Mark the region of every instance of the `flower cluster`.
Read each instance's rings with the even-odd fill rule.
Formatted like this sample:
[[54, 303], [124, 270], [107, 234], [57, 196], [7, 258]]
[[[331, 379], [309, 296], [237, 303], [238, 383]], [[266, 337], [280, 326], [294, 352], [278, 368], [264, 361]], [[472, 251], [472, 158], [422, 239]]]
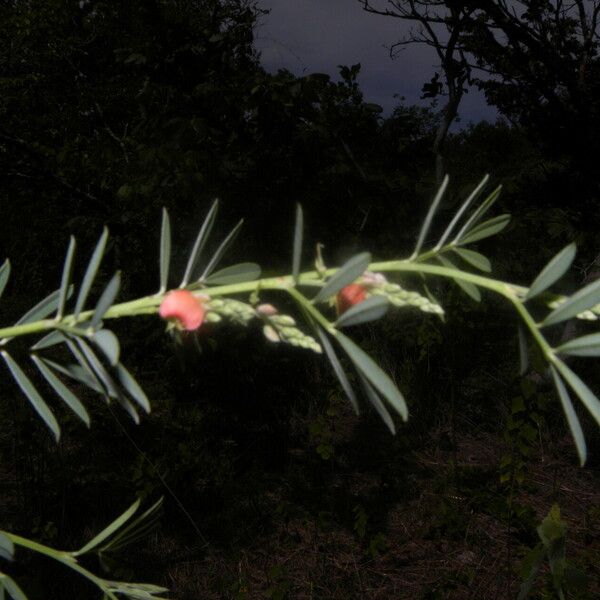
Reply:
[[296, 327], [296, 322], [291, 316], [279, 314], [276, 308], [270, 304], [261, 304], [256, 309], [256, 313], [265, 323], [263, 330], [265, 337], [272, 342], [283, 342], [295, 346], [311, 350], [317, 353], [322, 353], [322, 349], [319, 343], [312, 337], [306, 334]]

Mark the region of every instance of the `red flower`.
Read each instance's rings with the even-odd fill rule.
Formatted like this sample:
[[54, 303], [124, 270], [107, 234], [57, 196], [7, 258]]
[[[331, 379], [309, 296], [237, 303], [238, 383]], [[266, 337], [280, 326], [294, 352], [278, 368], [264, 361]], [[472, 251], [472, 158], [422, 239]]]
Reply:
[[336, 297], [336, 302], [337, 310], [340, 315], [353, 306], [364, 301], [366, 298], [366, 293], [365, 289], [361, 284], [354, 283], [345, 287], [339, 291]]
[[198, 329], [204, 320], [206, 310], [201, 301], [190, 292], [186, 290], [173, 290], [166, 295], [161, 304], [159, 310], [159, 315], [164, 319], [175, 319], [182, 328], [186, 330], [191, 331]]

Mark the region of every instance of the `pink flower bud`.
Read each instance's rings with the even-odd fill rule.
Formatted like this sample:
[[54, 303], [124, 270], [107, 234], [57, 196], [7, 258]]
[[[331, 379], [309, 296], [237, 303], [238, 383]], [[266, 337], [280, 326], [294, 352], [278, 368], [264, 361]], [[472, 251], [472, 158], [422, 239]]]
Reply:
[[191, 331], [198, 329], [203, 322], [206, 310], [201, 301], [190, 292], [186, 290], [173, 290], [166, 295], [161, 304], [159, 310], [159, 315], [164, 319], [174, 319], [183, 329]]
[[353, 306], [364, 301], [367, 298], [365, 288], [359, 284], [354, 283], [345, 287], [338, 292], [336, 299], [337, 310], [339, 315], [343, 314], [347, 310]]

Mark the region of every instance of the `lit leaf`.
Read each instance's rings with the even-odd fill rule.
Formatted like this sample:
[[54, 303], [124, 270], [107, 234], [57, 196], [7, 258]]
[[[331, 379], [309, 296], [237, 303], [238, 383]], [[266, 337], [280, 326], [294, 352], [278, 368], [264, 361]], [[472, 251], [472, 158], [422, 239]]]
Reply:
[[365, 323], [379, 319], [385, 315], [389, 307], [389, 302], [387, 298], [383, 296], [371, 296], [365, 300], [351, 307], [340, 316], [335, 325], [337, 327], [345, 327]]
[[62, 365], [46, 358], [41, 358], [42, 361], [56, 371], [88, 387], [98, 393], [104, 395], [104, 391], [99, 383], [93, 378], [89, 374], [86, 369], [77, 364], [72, 364]]
[[10, 371], [19, 387], [29, 400], [34, 409], [43, 420], [52, 432], [57, 442], [60, 438], [60, 428], [54, 415], [50, 408], [42, 398], [31, 381], [7, 352], [3, 351], [1, 353]]
[[88, 412], [79, 400], [62, 382], [38, 356], [32, 354], [32, 359], [40, 372], [49, 384], [75, 414], [89, 427], [90, 425], [90, 418]]
[[396, 433], [395, 425], [388, 411], [377, 393], [363, 375], [359, 373], [359, 377], [364, 391], [367, 398], [373, 406], [381, 418], [390, 430], [392, 434]]
[[122, 386], [147, 414], [151, 411], [150, 403], [146, 395], [131, 373], [119, 362], [116, 366], [116, 374]]
[[415, 249], [411, 257], [413, 259], [418, 256], [429, 230], [432, 221], [441, 200], [447, 188], [449, 181], [448, 174], [444, 178], [442, 183], [436, 194], [427, 214], [422, 226], [420, 232]]
[[79, 291], [74, 311], [75, 318], [77, 318], [84, 307], [90, 290], [95, 278], [104, 253], [108, 237], [108, 230], [105, 226], [89, 262], [83, 279]]
[[169, 215], [167, 209], [163, 206], [162, 213], [160, 249], [160, 257], [159, 261], [160, 271], [160, 286], [159, 295], [165, 292], [168, 286], [168, 281], [171, 252], [171, 231]]
[[74, 237], [70, 236], [69, 244], [63, 267], [56, 317], [58, 319], [62, 318], [64, 311], [71, 274], [72, 273], [73, 259], [76, 245], [76, 241]]
[[484, 201], [473, 213], [465, 223], [455, 238], [452, 243], [457, 244], [462, 243], [463, 236], [478, 224], [483, 217], [489, 210], [497, 200], [503, 187], [500, 185], [492, 191], [488, 197]]
[[6, 259], [0, 268], [0, 298], [3, 293], [9, 278], [10, 274], [11, 267], [9, 259]]
[[551, 363], [550, 367], [558, 394], [572, 435], [576, 446], [581, 466], [585, 464], [587, 456], [587, 450], [584, 435], [579, 420], [575, 411], [568, 393], [555, 367]]
[[559, 360], [556, 360], [554, 364], [556, 368], [597, 422], [600, 426], [600, 401], [589, 388], [566, 364]]
[[117, 271], [105, 288], [96, 305], [90, 324], [94, 329], [98, 327], [107, 310], [111, 307], [117, 295], [120, 288], [121, 275], [119, 271]]
[[[480, 302], [481, 298], [481, 294], [478, 288], [473, 283], [457, 278], [452, 277], [453, 281], [468, 295], [477, 302]], [[448, 268], [458, 270], [454, 264], [448, 259], [441, 255], [436, 257], [442, 264]]]
[[0, 533], [0, 556], [6, 560], [12, 561], [14, 554], [14, 545], [11, 539], [1, 532]]
[[297, 285], [300, 271], [301, 260], [303, 239], [303, 211], [301, 205], [297, 203], [296, 213], [296, 217], [294, 234], [293, 247], [292, 274], [294, 282]]
[[189, 257], [184, 276], [180, 286], [181, 288], [186, 287], [192, 275], [193, 270], [200, 256], [206, 242], [208, 238], [216, 217], [219, 201], [215, 199], [201, 227]]
[[0, 589], [4, 589], [9, 595], [13, 600], [28, 600], [27, 596], [13, 579], [4, 573], [0, 573]]
[[350, 339], [338, 331], [335, 335], [336, 339], [345, 351], [356, 367], [393, 407], [402, 417], [406, 421], [408, 417], [408, 411], [405, 400], [402, 395], [388, 375], [376, 364], [374, 360]]
[[120, 396], [117, 385], [112, 377], [98, 358], [90, 346], [85, 341], [80, 338], [75, 338], [75, 341], [85, 358], [85, 362], [92, 370], [94, 374], [100, 382], [103, 388], [110, 397], [117, 398]]
[[[57, 309], [60, 290], [56, 290], [50, 294], [23, 315], [14, 325], [20, 325], [44, 319]], [[69, 286], [67, 293], [67, 297], [70, 297], [73, 291], [73, 286]]]
[[600, 356], [600, 333], [594, 333], [574, 339], [562, 345], [556, 349], [557, 353], [579, 356]]
[[338, 270], [325, 284], [313, 300], [315, 303], [323, 301], [334, 295], [343, 288], [358, 279], [367, 269], [371, 261], [371, 253], [365, 252], [354, 256], [343, 265]]
[[520, 369], [519, 373], [522, 377], [527, 370], [528, 366], [528, 349], [526, 336], [522, 326], [520, 324], [518, 327], [519, 355], [520, 359]]
[[111, 331], [106, 329], [102, 329], [95, 332], [91, 338], [93, 342], [97, 345], [106, 357], [112, 367], [118, 363], [120, 354], [120, 346], [117, 336]]
[[261, 269], [258, 264], [250, 262], [246, 262], [230, 266], [220, 270], [210, 275], [204, 282], [208, 285], [226, 285], [239, 283], [256, 280], [261, 276]]
[[214, 269], [218, 264], [237, 236], [243, 224], [243, 218], [236, 225], [223, 241], [217, 249], [206, 267], [200, 279], [202, 281], [211, 274]]
[[489, 176], [487, 173], [478, 185], [463, 203], [444, 232], [435, 248], [436, 251], [443, 247], [449, 236], [450, 236], [459, 220], [470, 205], [479, 195], [489, 180]]
[[317, 327], [316, 329], [323, 348], [341, 385], [343, 390], [353, 406], [356, 415], [359, 415], [359, 407], [357, 397], [339, 360], [326, 334], [322, 330], [321, 328]]
[[79, 556], [91, 551], [92, 550], [97, 547], [114, 533], [128, 521], [135, 513], [139, 507], [140, 500], [138, 499], [122, 514], [78, 551], [72, 553], [73, 556]]
[[481, 223], [472, 229], [457, 243], [461, 245], [466, 245], [492, 236], [503, 230], [508, 224], [510, 220], [510, 215], [506, 214], [503, 214]]
[[31, 350], [35, 351], [47, 348], [64, 342], [65, 338], [62, 332], [58, 330], [53, 330], [35, 343], [31, 348]]
[[542, 326], [552, 325], [573, 317], [586, 310], [594, 306], [600, 302], [600, 278], [580, 290], [574, 294], [552, 311], [542, 322]]
[[525, 296], [524, 300], [528, 300], [538, 295], [547, 289], [563, 276], [570, 267], [575, 257], [576, 251], [576, 245], [571, 243], [554, 256], [542, 270], [536, 278]]
[[461, 258], [466, 262], [476, 268], [484, 272], [491, 272], [491, 264], [488, 258], [483, 255], [482, 254], [472, 250], [464, 248], [454, 248], [453, 251]]

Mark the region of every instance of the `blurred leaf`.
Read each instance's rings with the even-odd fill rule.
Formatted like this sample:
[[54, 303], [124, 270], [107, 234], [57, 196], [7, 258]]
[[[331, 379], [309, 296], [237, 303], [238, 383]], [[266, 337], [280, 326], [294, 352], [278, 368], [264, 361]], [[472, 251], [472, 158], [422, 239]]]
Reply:
[[357, 397], [347, 376], [325, 332], [318, 326], [316, 328], [321, 344], [344, 391], [351, 403], [357, 416], [360, 414]]
[[388, 375], [376, 364], [374, 360], [350, 339], [337, 330], [335, 337], [357, 368], [366, 378], [394, 408], [401, 416], [405, 422], [408, 417], [408, 412], [405, 400], [402, 395]]
[[57, 310], [57, 317], [59, 320], [63, 316], [71, 274], [72, 272], [73, 260], [76, 244], [75, 236], [70, 236], [69, 244], [63, 267]]
[[414, 251], [411, 258], [417, 257], [422, 247], [429, 230], [432, 221], [441, 200], [447, 188], [449, 181], [448, 175], [446, 175], [443, 180], [429, 209], [422, 226], [420, 232]]
[[579, 420], [575, 411], [568, 393], [555, 367], [551, 363], [550, 367], [555, 385], [572, 435], [576, 445], [581, 467], [585, 464], [587, 457], [587, 452], [585, 438]]
[[554, 363], [554, 365], [594, 418], [600, 426], [600, 402], [594, 394], [584, 382], [564, 363], [557, 359]]
[[74, 413], [90, 428], [90, 418], [88, 412], [79, 400], [62, 382], [38, 356], [32, 354], [32, 359], [42, 375], [54, 390]]
[[80, 287], [74, 311], [75, 318], [77, 318], [83, 309], [103, 256], [108, 236], [108, 230], [105, 226], [90, 260]]
[[[453, 281], [468, 295], [477, 302], [480, 302], [481, 298], [481, 294], [477, 286], [470, 282], [465, 281], [461, 279], [452, 277]], [[444, 256], [441, 255], [437, 256], [438, 261], [446, 267], [451, 269], [458, 270], [456, 266], [448, 259]]]
[[114, 533], [128, 521], [135, 513], [139, 507], [140, 500], [138, 499], [123, 513], [79, 550], [71, 554], [74, 556], [79, 556], [85, 554], [100, 545], [100, 544]]
[[293, 247], [292, 274], [294, 283], [297, 284], [300, 270], [303, 240], [303, 211], [301, 205], [297, 203], [296, 213], [296, 217], [294, 234]]
[[120, 346], [117, 336], [111, 331], [106, 329], [102, 329], [95, 332], [91, 338], [93, 341], [100, 349], [106, 357], [112, 367], [118, 363], [120, 354]]
[[256, 280], [261, 277], [261, 268], [258, 264], [250, 262], [246, 262], [230, 266], [213, 273], [204, 281], [208, 285], [225, 285], [239, 283]]
[[7, 352], [3, 351], [1, 353], [10, 371], [19, 387], [29, 400], [34, 409], [43, 420], [52, 432], [57, 442], [60, 440], [60, 428], [52, 411], [40, 395], [30, 380]]
[[1, 532], [0, 533], [0, 557], [4, 558], [5, 560], [12, 561], [14, 556], [14, 545], [11, 539]]
[[600, 333], [594, 333], [571, 340], [555, 349], [557, 353], [579, 356], [600, 356]]
[[0, 268], [0, 297], [2, 296], [10, 275], [11, 267], [9, 259], [6, 259]]
[[53, 330], [47, 334], [32, 346], [31, 350], [35, 351], [39, 350], [56, 345], [60, 343], [64, 343], [65, 338], [62, 332], [58, 330]]
[[[57, 309], [60, 290], [56, 290], [50, 294], [23, 315], [14, 325], [20, 325], [44, 319]], [[67, 297], [70, 297], [73, 291], [73, 287], [71, 284], [67, 291]]]
[[492, 191], [488, 197], [484, 201], [473, 213], [465, 223], [453, 241], [454, 244], [461, 244], [464, 236], [474, 228], [493, 205], [499, 197], [502, 187], [501, 185]]
[[160, 289], [159, 293], [164, 293], [168, 286], [168, 281], [171, 251], [171, 231], [169, 215], [167, 209], [163, 206], [162, 213], [160, 249]]
[[377, 393], [363, 375], [359, 373], [359, 377], [364, 391], [367, 398], [373, 406], [380, 417], [391, 431], [391, 433], [395, 435], [396, 431], [395, 425], [388, 411]]
[[29, 600], [25, 594], [14, 580], [10, 577], [4, 573], [0, 573], [0, 589], [2, 586], [13, 600]]
[[553, 310], [543, 321], [541, 325], [544, 326], [552, 325], [573, 317], [586, 310], [594, 306], [600, 302], [600, 278], [580, 290], [571, 296], [563, 303]]
[[570, 267], [575, 257], [577, 248], [575, 244], [571, 243], [554, 256], [542, 270], [536, 278], [524, 298], [525, 301], [530, 299], [538, 295], [547, 289], [563, 276]]
[[365, 252], [354, 256], [338, 269], [335, 273], [325, 284], [318, 293], [313, 300], [314, 303], [324, 301], [335, 294], [347, 285], [351, 284], [363, 274], [367, 269], [371, 261], [371, 253]]
[[120, 271], [117, 271], [105, 288], [95, 307], [91, 321], [91, 325], [95, 330], [99, 325], [106, 312], [112, 305], [120, 289], [121, 275]]
[[389, 306], [389, 302], [387, 298], [383, 296], [372, 296], [357, 304], [351, 307], [340, 316], [335, 324], [336, 327], [345, 327], [365, 323], [379, 319], [387, 313]]
[[480, 270], [486, 272], [491, 272], [491, 264], [488, 258], [483, 255], [482, 254], [472, 250], [464, 248], [457, 248], [453, 248], [454, 252], [467, 263]]
[[530, 592], [546, 555], [546, 554], [543, 544], [537, 544], [527, 555], [524, 560], [525, 564], [523, 576], [524, 580], [521, 585], [517, 599], [518, 600], [525, 600]]
[[519, 351], [520, 363], [520, 369], [519, 373], [522, 377], [527, 370], [528, 366], [528, 349], [526, 335], [523, 328], [519, 323], [518, 330]]
[[436, 251], [443, 247], [449, 236], [450, 236], [459, 220], [470, 205], [479, 195], [489, 180], [489, 176], [487, 173], [481, 181], [463, 203], [444, 232], [436, 246]]
[[130, 395], [143, 409], [146, 413], [150, 413], [151, 409], [150, 403], [146, 395], [131, 373], [119, 362], [116, 366], [116, 374], [121, 384]]
[[216, 217], [219, 201], [215, 199], [200, 229], [192, 250], [190, 254], [183, 279], [180, 286], [183, 287], [187, 286], [192, 275], [193, 270], [200, 256], [204, 246], [208, 238]]
[[510, 214], [503, 214], [492, 218], [476, 226], [464, 235], [465, 236], [456, 243], [460, 245], [467, 245], [494, 235], [503, 230], [508, 224], [510, 220]]
[[244, 222], [242, 218], [236, 225], [223, 241], [217, 249], [209, 262], [200, 278], [200, 281], [204, 281], [212, 272], [218, 264], [237, 236]]

